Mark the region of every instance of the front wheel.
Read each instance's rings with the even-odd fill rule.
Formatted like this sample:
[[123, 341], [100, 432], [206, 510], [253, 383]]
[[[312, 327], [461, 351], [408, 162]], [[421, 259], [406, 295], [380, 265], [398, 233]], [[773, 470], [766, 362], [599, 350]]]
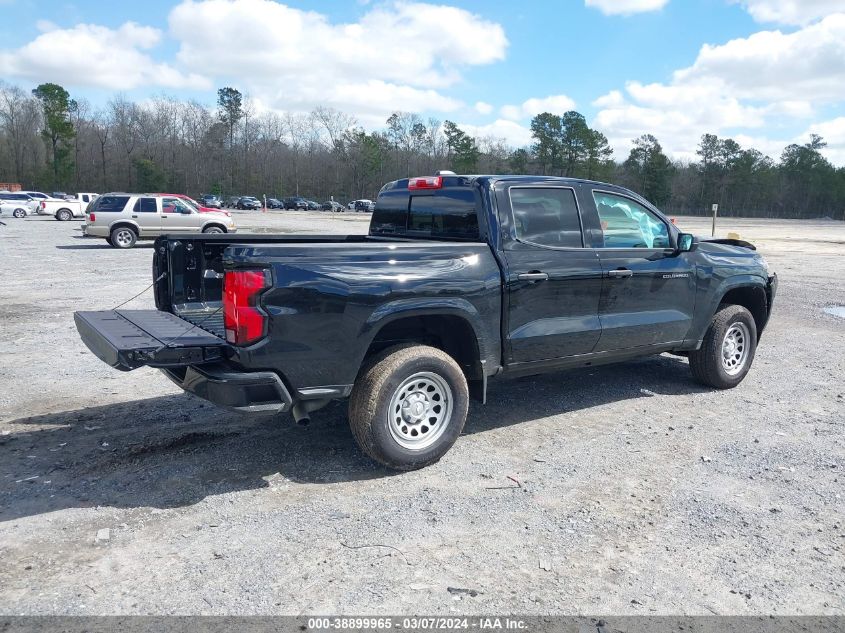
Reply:
[[362, 451], [375, 460], [393, 469], [406, 471], [421, 468], [439, 460], [454, 444], [464, 427], [469, 402], [467, 381], [460, 367], [453, 358], [441, 350], [428, 346], [419, 345], [408, 347], [393, 347], [379, 354], [361, 371], [353, 389], [349, 404], [349, 419], [353, 434]]
[[18, 208], [13, 211], [13, 217], [19, 219], [24, 218], [26, 215], [26, 211], [23, 209]]
[[712, 320], [700, 349], [689, 353], [689, 364], [695, 379], [703, 384], [719, 389], [726, 389], [735, 387], [744, 379], [751, 367], [756, 352], [757, 336], [756, 324], [750, 312], [741, 305], [724, 305], [717, 311]]
[[225, 232], [222, 228], [215, 226], [205, 228], [202, 232], [205, 234], [221, 234]]

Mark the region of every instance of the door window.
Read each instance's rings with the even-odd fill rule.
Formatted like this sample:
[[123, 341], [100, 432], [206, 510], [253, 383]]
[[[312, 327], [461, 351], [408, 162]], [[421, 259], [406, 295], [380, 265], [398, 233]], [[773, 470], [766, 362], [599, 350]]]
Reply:
[[568, 188], [540, 187], [510, 187], [510, 196], [517, 236], [520, 241], [546, 246], [576, 248], [583, 247], [581, 225], [574, 190]]
[[155, 198], [139, 198], [136, 203], [134, 207], [134, 213], [157, 213], [156, 200]]
[[187, 204], [176, 198], [164, 198], [162, 201], [162, 208], [164, 213], [183, 213], [188, 214], [192, 213], [192, 209]]
[[666, 224], [651, 211], [631, 199], [612, 194], [595, 191], [593, 193], [603, 233], [603, 248], [654, 248], [661, 249], [670, 247], [669, 233]]

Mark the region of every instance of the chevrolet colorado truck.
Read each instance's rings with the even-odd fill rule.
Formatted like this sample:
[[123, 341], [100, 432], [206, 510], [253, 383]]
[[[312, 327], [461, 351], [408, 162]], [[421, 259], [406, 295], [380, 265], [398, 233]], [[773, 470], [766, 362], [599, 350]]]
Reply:
[[693, 378], [716, 389], [736, 387], [749, 371], [776, 294], [777, 278], [751, 244], [737, 240], [703, 240], [682, 232], [647, 200], [621, 187], [589, 181], [539, 176], [462, 176], [443, 171], [434, 176], [404, 179], [386, 184], [380, 191], [367, 235], [165, 235], [155, 241], [153, 270], [156, 310], [77, 311], [75, 323], [87, 347], [107, 364], [124, 371], [146, 366], [159, 368], [182, 389], [236, 411], [267, 414], [290, 411], [299, 423], [331, 400], [349, 398], [349, 423], [361, 450], [393, 469], [411, 470], [433, 463], [445, 454], [463, 430], [470, 397], [484, 402], [490, 379], [608, 363], [668, 352], [688, 357]]

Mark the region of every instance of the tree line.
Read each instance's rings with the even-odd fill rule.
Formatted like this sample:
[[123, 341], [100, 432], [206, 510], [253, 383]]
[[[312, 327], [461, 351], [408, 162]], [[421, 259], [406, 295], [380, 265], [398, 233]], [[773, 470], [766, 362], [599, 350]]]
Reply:
[[29, 188], [52, 191], [159, 191], [229, 195], [305, 196], [316, 200], [374, 198], [383, 183], [403, 177], [430, 174], [441, 168], [463, 173], [558, 175], [614, 182], [632, 188], [671, 214], [706, 214], [715, 202], [723, 215], [757, 217], [845, 219], [845, 167], [835, 167], [821, 154], [825, 141], [815, 134], [805, 143], [786, 146], [777, 162], [754, 148], [743, 148], [734, 140], [705, 133], [696, 149], [696, 161], [684, 162], [670, 160], [655, 137], [647, 133], [636, 139], [626, 160], [615, 162], [609, 140], [578, 112], [540, 113], [531, 120], [532, 145], [513, 149], [503, 139], [473, 136], [450, 120], [424, 119], [416, 113], [394, 112], [380, 130], [366, 131], [352, 116], [329, 107], [318, 107], [309, 113], [256, 112], [249, 98], [232, 86], [219, 89], [216, 107], [163, 95], [138, 103], [118, 94], [100, 109], [81, 99], [75, 99], [60, 85], [47, 82], [28, 92], [17, 86], [0, 83], [0, 182], [18, 182]]

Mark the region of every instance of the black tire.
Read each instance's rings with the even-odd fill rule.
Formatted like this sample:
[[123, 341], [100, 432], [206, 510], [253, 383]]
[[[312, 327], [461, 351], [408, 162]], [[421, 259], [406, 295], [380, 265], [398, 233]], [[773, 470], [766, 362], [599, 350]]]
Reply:
[[133, 229], [125, 226], [113, 229], [110, 234], [109, 242], [113, 247], [123, 249], [128, 249], [133, 247], [137, 240], [137, 235]]
[[71, 220], [73, 216], [72, 212], [66, 209], [60, 209], [55, 213], [55, 218], [60, 221], [67, 221]]
[[19, 208], [14, 210], [12, 214], [14, 218], [20, 219], [25, 217], [27, 212], [23, 209]]
[[[750, 312], [741, 305], [722, 305], [713, 317], [700, 349], [689, 353], [689, 363], [694, 378], [701, 383], [719, 389], [727, 389], [735, 387], [744, 379], [751, 367], [756, 352], [757, 338], [756, 324]], [[724, 347], [726, 336], [736, 324], [736, 331], [742, 332], [742, 352], [737, 351], [737, 355], [744, 352], [742, 365], [729, 371], [726, 367], [725, 352]], [[734, 342], [732, 349], [741, 349]]]
[[224, 228], [214, 225], [216, 226], [209, 226], [203, 229], [201, 233], [208, 234], [222, 234], [226, 232]]
[[[392, 469], [407, 471], [421, 468], [438, 461], [451, 447], [462, 432], [466, 419], [469, 397], [466, 379], [460, 367], [452, 357], [437, 348], [422, 345], [392, 347], [377, 355], [361, 369], [353, 388], [349, 404], [349, 421], [354, 436], [361, 450], [374, 460]], [[436, 417], [437, 402], [448, 402], [448, 395], [442, 399], [426, 401], [421, 422], [408, 422], [403, 433], [401, 421], [391, 430], [392, 417], [389, 413], [393, 399], [405, 382], [417, 376], [431, 376], [415, 380], [437, 380], [446, 385], [451, 393], [451, 406], [442, 407], [444, 418], [428, 417], [429, 413]], [[396, 436], [404, 434], [408, 442], [428, 441], [423, 439], [423, 428], [427, 428], [435, 439], [428, 445], [417, 448], [410, 448], [399, 443]], [[398, 404], [395, 421], [400, 419], [400, 409]], [[409, 398], [425, 391], [409, 393]], [[404, 389], [416, 389], [413, 385]]]

